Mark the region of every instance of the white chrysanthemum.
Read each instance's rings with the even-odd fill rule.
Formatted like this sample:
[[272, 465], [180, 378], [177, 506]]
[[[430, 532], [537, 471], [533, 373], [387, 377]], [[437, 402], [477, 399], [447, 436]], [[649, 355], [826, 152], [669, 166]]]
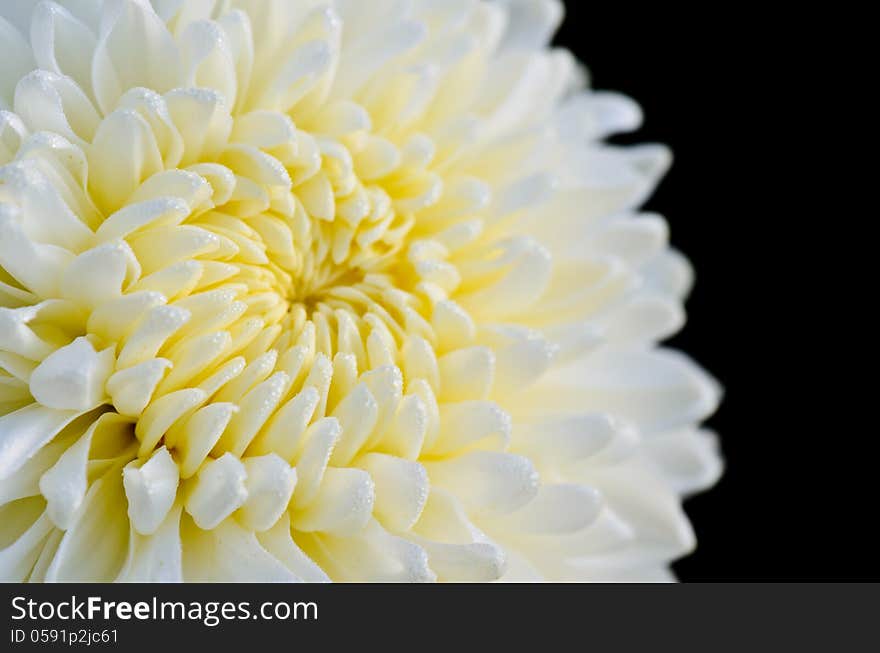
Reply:
[[252, 581], [609, 580], [666, 578], [668, 563], [694, 546], [680, 497], [713, 482], [720, 469], [712, 438], [696, 425], [716, 407], [717, 387], [685, 357], [654, 345], [681, 326], [690, 268], [668, 245], [664, 219], [635, 212], [670, 162], [663, 146], [613, 147], [601, 143], [607, 135], [637, 127], [640, 111], [621, 95], [591, 92], [570, 53], [546, 47], [562, 13], [556, 0], [120, 0], [18, 0], [0, 4], [0, 539], [0, 577], [4, 580], [248, 580]]

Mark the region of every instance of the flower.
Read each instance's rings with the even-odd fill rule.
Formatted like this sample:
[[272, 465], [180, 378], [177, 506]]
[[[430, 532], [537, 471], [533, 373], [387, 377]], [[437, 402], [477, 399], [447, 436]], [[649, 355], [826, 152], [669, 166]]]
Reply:
[[713, 437], [697, 426], [717, 406], [717, 385], [684, 356], [656, 345], [680, 327], [692, 272], [668, 244], [664, 218], [636, 211], [671, 162], [664, 146], [614, 147], [604, 137], [639, 126], [639, 107], [620, 95], [588, 90], [585, 73], [568, 52], [547, 47], [563, 12], [557, 0], [334, 0], [57, 0], [22, 0], [0, 7], [0, 471], [0, 579], [16, 581], [329, 581], [651, 580], [669, 578], [668, 563], [695, 545], [680, 497], [713, 483], [721, 469]]

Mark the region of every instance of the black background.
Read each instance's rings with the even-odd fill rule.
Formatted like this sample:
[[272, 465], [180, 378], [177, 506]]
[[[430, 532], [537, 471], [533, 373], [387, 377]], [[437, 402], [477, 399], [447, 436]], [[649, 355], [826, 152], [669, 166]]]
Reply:
[[[688, 325], [670, 344], [691, 354], [725, 386], [725, 400], [707, 425], [720, 434], [727, 468], [717, 487], [685, 503], [700, 542], [695, 553], [674, 565], [681, 580], [875, 579], [879, 577], [876, 551], [876, 459], [866, 447], [876, 439], [877, 427], [847, 423], [856, 412], [853, 399], [835, 395], [856, 377], [828, 371], [827, 364], [839, 355], [840, 336], [824, 328], [839, 289], [825, 278], [836, 265], [831, 235], [845, 216], [825, 212], [819, 197], [827, 188], [799, 174], [809, 165], [824, 165], [811, 140], [824, 131], [822, 119], [806, 117], [827, 82], [804, 51], [782, 41], [790, 25], [771, 24], [767, 13], [747, 10], [650, 10], [628, 3], [591, 3], [568, 0], [567, 18], [555, 42], [573, 51], [588, 67], [593, 88], [616, 90], [635, 98], [645, 111], [645, 124], [636, 134], [614, 138], [618, 142], [664, 142], [673, 148], [674, 166], [646, 207], [668, 217], [673, 245], [687, 254], [697, 272], [697, 283], [687, 305]], [[800, 70], [811, 72], [811, 86], [799, 85]], [[806, 239], [819, 235], [819, 245]]]

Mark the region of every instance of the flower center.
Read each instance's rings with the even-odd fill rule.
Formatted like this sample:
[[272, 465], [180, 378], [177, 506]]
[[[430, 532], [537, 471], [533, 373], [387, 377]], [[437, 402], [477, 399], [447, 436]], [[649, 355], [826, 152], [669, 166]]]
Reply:
[[[141, 268], [141, 285], [162, 294], [143, 298], [149, 315], [130, 320], [141, 329], [124, 323], [99, 335], [97, 348], [119, 337], [116, 383], [110, 382], [112, 404], [120, 414], [134, 417], [141, 461], [165, 445], [187, 480], [207, 462], [230, 453], [238, 458], [275, 453], [288, 460], [297, 452], [287, 422], [293, 418], [285, 411], [305, 389], [318, 389], [317, 402], [309, 391], [294, 409], [314, 411], [308, 417], [333, 416], [364, 372], [400, 364], [400, 351], [411, 334], [431, 338], [429, 289], [418, 286], [433, 270], [425, 261], [443, 255], [411, 238], [417, 212], [437, 202], [442, 184], [437, 176], [426, 171], [434, 148], [426, 137], [411, 138], [408, 157], [388, 141], [371, 136], [362, 124], [354, 133], [334, 139], [295, 128], [285, 116], [266, 113], [234, 118], [232, 129], [214, 115], [212, 141], [231, 133], [223, 149], [199, 153], [185, 170], [179, 167], [188, 157], [163, 174], [182, 176], [195, 187], [210, 185], [209, 191], [192, 191], [189, 216], [175, 226], [150, 224], [125, 238]], [[122, 209], [106, 188], [97, 185], [92, 189], [112, 226]], [[177, 298], [172, 279], [191, 267], [194, 287]], [[204, 93], [185, 96], [187, 101], [216, 103], [214, 113], [226, 111], [222, 103]], [[401, 379], [388, 374], [391, 400], [400, 393]], [[275, 129], [284, 136], [268, 144], [255, 136]], [[336, 462], [346, 462], [358, 452], [354, 448]], [[414, 369], [436, 367], [429, 359]], [[150, 383], [139, 366], [150, 367]], [[360, 422], [363, 405], [351, 415]], [[236, 135], [257, 144], [234, 142]], [[444, 284], [442, 265], [436, 281]]]

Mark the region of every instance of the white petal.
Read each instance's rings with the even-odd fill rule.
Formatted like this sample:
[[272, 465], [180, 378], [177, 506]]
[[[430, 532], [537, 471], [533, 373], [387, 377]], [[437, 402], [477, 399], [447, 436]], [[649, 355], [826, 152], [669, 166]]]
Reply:
[[14, 90], [17, 83], [26, 73], [34, 69], [36, 66], [29, 43], [23, 38], [22, 33], [6, 20], [4, 16], [0, 16], [0, 40], [3, 44], [3, 56], [0, 60], [0, 109], [12, 108]]
[[315, 496], [307, 506], [293, 513], [292, 523], [294, 528], [301, 531], [321, 531], [346, 536], [354, 534], [364, 528], [371, 516], [375, 498], [375, 486], [369, 474], [359, 469], [328, 467], [324, 473], [321, 484]]
[[378, 31], [369, 33], [356, 44], [345, 50], [345, 55], [338, 71], [334, 86], [334, 95], [341, 98], [350, 97], [369, 79], [370, 75], [391, 59], [413, 48], [426, 37], [427, 31], [423, 23], [407, 20], [399, 20]]
[[495, 367], [495, 355], [488, 347], [471, 347], [450, 352], [438, 359], [441, 392], [438, 398], [442, 401], [457, 401], [467, 399], [478, 398], [482, 399], [488, 396], [494, 379]]
[[100, 121], [100, 117], [88, 98], [71, 78], [42, 70], [36, 70], [21, 79], [15, 89], [15, 109], [32, 131], [49, 131], [58, 133], [80, 146], [87, 144], [93, 137]]
[[118, 108], [128, 108], [134, 110], [149, 124], [166, 167], [169, 175], [187, 173], [176, 169], [183, 155], [183, 139], [173, 122], [164, 98], [153, 90], [138, 87], [128, 90], [120, 99]]
[[[364, 373], [360, 378], [368, 387], [378, 406], [378, 416], [376, 424], [364, 447], [372, 449], [387, 431], [393, 422], [397, 411], [403, 398], [403, 376], [401, 370], [395, 365], [384, 365]], [[350, 337], [360, 339], [357, 334]], [[357, 333], [356, 327], [352, 324], [352, 328]]]
[[130, 247], [123, 241], [116, 241], [98, 246], [81, 254], [71, 263], [61, 284], [61, 291], [67, 298], [92, 308], [103, 302], [119, 297], [127, 284], [140, 276], [140, 266]]
[[429, 566], [427, 553], [423, 548], [414, 543], [388, 533], [375, 520], [371, 520], [361, 532], [351, 537], [341, 537], [319, 534], [304, 534], [301, 538], [303, 547], [334, 580], [345, 582], [433, 582], [437, 577]]
[[186, 202], [175, 197], [164, 197], [151, 200], [126, 204], [123, 208], [107, 217], [98, 229], [96, 233], [98, 239], [105, 242], [125, 237], [139, 229], [148, 226], [175, 226], [183, 221], [190, 213], [190, 209]]
[[22, 144], [28, 136], [28, 130], [19, 116], [9, 111], [0, 110], [0, 165], [4, 165], [13, 160]]
[[472, 448], [482, 448], [504, 450], [509, 442], [511, 427], [511, 418], [497, 403], [486, 401], [466, 401], [457, 403], [443, 405], [440, 414], [440, 431], [437, 439], [428, 450], [433, 455], [444, 455]]
[[505, 529], [536, 534], [557, 534], [572, 533], [587, 527], [597, 518], [602, 506], [601, 494], [593, 488], [584, 485], [562, 484], [542, 485], [534, 499], [522, 508], [498, 521], [497, 526]]
[[218, 196], [215, 182], [219, 176], [228, 177], [227, 182], [234, 183], [234, 176], [231, 171], [215, 164], [202, 164], [193, 166], [186, 170], [177, 169], [167, 170], [156, 174], [142, 184], [130, 199], [131, 202], [145, 202], [152, 199], [168, 201], [172, 198], [182, 200], [192, 213], [199, 214], [214, 206], [214, 201], [219, 204], [225, 203], [227, 198]]
[[128, 336], [117, 360], [117, 368], [124, 369], [148, 361], [154, 357], [168, 338], [175, 333], [188, 321], [190, 316], [188, 312], [177, 307], [160, 305], [150, 308], [137, 326]]
[[[0, 578], [5, 582], [24, 582], [28, 577], [42, 550], [42, 546], [52, 530], [53, 524], [44, 511], [21, 535], [4, 548], [0, 549]], [[24, 516], [20, 514], [8, 514], [3, 514], [4, 519], [15, 520], [15, 527], [21, 527]], [[35, 504], [32, 509], [38, 508]]]
[[237, 456], [241, 456], [256, 435], [276, 408], [289, 387], [290, 380], [286, 373], [278, 372], [249, 391], [238, 403], [241, 410], [233, 418], [229, 426], [221, 439], [215, 447], [215, 454], [223, 451], [230, 450]]
[[659, 145], [641, 145], [628, 148], [602, 147], [579, 149], [571, 153], [569, 171], [572, 175], [562, 183], [588, 189], [589, 215], [594, 216], [611, 214], [632, 209], [642, 204], [653, 191], [656, 185], [671, 165], [672, 156], [667, 147]]
[[203, 228], [189, 225], [184, 225], [177, 227], [170, 227], [147, 230], [130, 237], [129, 242], [143, 268], [144, 274], [151, 274], [179, 262], [215, 252], [221, 248], [223, 242], [219, 236]]
[[235, 108], [238, 114], [248, 95], [254, 56], [254, 43], [249, 19], [246, 13], [237, 9], [224, 14], [218, 21], [226, 34], [228, 45], [234, 59], [237, 82], [237, 100]]
[[422, 464], [383, 454], [370, 453], [356, 459], [355, 465], [369, 473], [375, 485], [376, 496], [374, 510], [376, 518], [387, 528], [394, 532], [406, 531], [416, 522], [424, 507], [429, 493], [429, 483], [427, 474]]
[[0, 417], [0, 479], [5, 479], [20, 468], [46, 444], [82, 413], [81, 411], [65, 410], [56, 410], [35, 403]]
[[99, 26], [102, 4], [102, 0], [58, 0], [56, 1], [91, 29], [92, 32], [97, 33]]
[[132, 87], [146, 87], [161, 93], [180, 85], [180, 66], [177, 46], [161, 19], [154, 13], [149, 3], [142, 0], [109, 0], [104, 3], [100, 37], [95, 50], [92, 68], [92, 74], [96, 99], [105, 116], [110, 113], [123, 93]]
[[431, 487], [427, 502], [417, 522], [412, 529], [413, 533], [430, 541], [464, 544], [485, 540], [484, 536], [469, 519], [461, 502], [455, 495], [435, 485]]
[[120, 414], [135, 417], [139, 416], [148, 405], [154, 394], [156, 388], [163, 378], [167, 369], [172, 368], [172, 363], [166, 359], [158, 358], [141, 363], [115, 373], [107, 379], [106, 390], [109, 395], [113, 405]]
[[[720, 396], [720, 388], [713, 380], [683, 355], [667, 350], [650, 351], [604, 350], [587, 357], [583, 365], [569, 366], [562, 376], [577, 385], [577, 398], [571, 397], [580, 410], [602, 410], [633, 420], [643, 432], [656, 432], [700, 421], [714, 411]], [[565, 391], [559, 388], [558, 399], [565, 402]]]
[[277, 112], [260, 110], [236, 117], [231, 138], [232, 142], [246, 144], [261, 148], [269, 148], [288, 144], [296, 139], [297, 134], [295, 126], [289, 116]]
[[98, 352], [86, 338], [80, 337], [70, 344], [55, 351], [42, 362], [33, 372], [30, 384], [31, 392], [35, 399], [45, 406], [61, 410], [87, 411], [98, 406], [107, 400], [105, 385], [112, 372], [114, 364], [113, 349], [108, 349]]
[[668, 250], [649, 263], [644, 270], [647, 283], [652, 287], [665, 294], [683, 300], [688, 294], [693, 284], [694, 274], [692, 267], [685, 257], [675, 250]]
[[189, 415], [202, 405], [207, 398], [206, 393], [200, 389], [194, 388], [187, 388], [163, 396], [150, 403], [148, 407], [137, 422], [135, 430], [136, 436], [141, 442], [141, 446], [138, 452], [138, 457], [144, 457], [151, 452], [159, 441], [177, 421]]
[[428, 410], [420, 396], [413, 394], [409, 394], [402, 399], [395, 414], [377, 447], [380, 451], [401, 457], [405, 459], [414, 460], [419, 456], [429, 425]]
[[178, 466], [164, 446], [155, 452], [147, 462], [140, 465], [132, 463], [123, 469], [123, 482], [128, 504], [128, 513], [133, 529], [143, 535], [151, 535], [157, 531], [168, 515], [176, 497], [179, 478]]
[[713, 485], [719, 478], [723, 470], [723, 464], [716, 435], [710, 432], [686, 431], [651, 438], [645, 443], [649, 457], [659, 468], [661, 474], [677, 492], [686, 495]]
[[129, 525], [125, 510], [125, 501], [120, 470], [116, 468], [99, 479], [91, 487], [72, 527], [66, 531], [46, 575], [46, 580], [50, 582], [109, 582], [115, 579], [123, 569], [126, 562], [129, 545]]
[[299, 579], [280, 561], [263, 548], [253, 533], [245, 530], [233, 520], [227, 520], [212, 530], [201, 530], [185, 517], [182, 524], [183, 558], [184, 579], [189, 582], [295, 582]]
[[55, 297], [59, 294], [58, 287], [64, 271], [74, 258], [73, 254], [66, 249], [53, 245], [36, 243], [26, 235], [20, 224], [20, 210], [8, 204], [0, 204], [0, 265], [24, 286], [34, 293], [44, 298]]
[[275, 452], [286, 460], [292, 460], [295, 453], [299, 450], [302, 438], [313, 416], [319, 400], [318, 391], [312, 387], [306, 387], [275, 412], [266, 427], [250, 446], [249, 452], [255, 455], [260, 455]]
[[496, 397], [502, 397], [526, 391], [537, 381], [550, 366], [557, 351], [556, 346], [536, 332], [528, 329], [518, 329], [514, 327], [497, 327], [489, 337], [494, 347], [495, 365], [496, 372], [492, 395]]
[[42, 475], [53, 465], [58, 461], [60, 455], [82, 434], [72, 427], [67, 433], [57, 437], [49, 443], [43, 446], [40, 450], [15, 472], [5, 478], [0, 486], [0, 505], [23, 498], [40, 494], [39, 482]]
[[110, 342], [118, 342], [126, 338], [141, 322], [144, 318], [150, 316], [153, 310], [165, 304], [166, 298], [157, 292], [143, 291], [125, 293], [119, 297], [103, 303], [92, 311], [86, 324], [86, 328], [89, 333]]
[[512, 511], [530, 501], [537, 492], [539, 484], [537, 473], [529, 459], [509, 454], [484, 451], [474, 451], [458, 457], [437, 462], [425, 463], [432, 485], [436, 485], [456, 495], [473, 514], [501, 514]]
[[236, 70], [230, 45], [227, 40], [226, 34], [220, 25], [212, 21], [202, 20], [189, 23], [179, 38], [183, 67], [184, 82], [186, 86], [214, 88], [223, 94], [229, 107], [235, 106], [237, 90]]
[[190, 481], [185, 502], [185, 508], [199, 528], [209, 530], [213, 529], [242, 505], [247, 497], [245, 482], [247, 474], [245, 467], [239, 460], [230, 454], [224, 454], [221, 458], [206, 462], [195, 478]]
[[610, 507], [635, 531], [635, 535], [644, 547], [643, 556], [654, 555], [661, 559], [674, 559], [692, 550], [695, 544], [694, 534], [676, 493], [643, 461], [633, 460], [623, 464], [592, 471], [591, 476]]
[[50, 244], [68, 249], [73, 252], [83, 251], [93, 240], [93, 233], [72, 210], [66, 203], [63, 196], [44, 172], [40, 170], [37, 161], [25, 159], [0, 168], [0, 197], [9, 198], [21, 208], [21, 227], [24, 233], [35, 242]]
[[172, 120], [184, 140], [184, 155], [179, 165], [186, 166], [202, 161], [216, 161], [220, 153], [225, 146], [232, 130], [233, 121], [230, 115], [230, 108], [224, 96], [211, 89], [177, 89], [169, 93], [165, 97]]
[[334, 410], [332, 416], [336, 418], [342, 427], [342, 434], [334, 450], [331, 461], [334, 465], [345, 465], [354, 457], [368, 437], [377, 423], [379, 410], [378, 404], [365, 384], [359, 384]]
[[182, 478], [190, 478], [199, 468], [219, 440], [232, 418], [239, 409], [235, 404], [220, 402], [210, 404], [198, 410], [178, 427], [174, 427], [175, 432], [179, 429], [179, 434], [169, 431], [166, 435], [166, 441], [175, 434], [175, 450], [179, 455], [180, 474]]
[[[517, 238], [498, 245], [504, 254], [485, 266], [504, 271], [504, 276], [498, 281], [489, 286], [458, 297], [458, 302], [474, 316], [502, 319], [527, 310], [540, 296], [546, 288], [550, 278], [551, 254], [538, 243], [529, 239]], [[462, 276], [467, 278], [467, 271], [462, 271]]]
[[547, 471], [564, 476], [572, 467], [585, 465], [596, 466], [616, 463], [629, 457], [641, 441], [638, 433], [629, 423], [601, 414], [585, 414], [566, 417], [537, 419], [532, 423], [519, 424], [514, 437], [513, 450], [529, 457], [542, 472]]
[[513, 133], [550, 115], [555, 105], [574, 84], [576, 67], [572, 55], [565, 50], [531, 52], [511, 51], [500, 54], [493, 67], [493, 74], [485, 80], [480, 90], [475, 108], [487, 119], [484, 127], [491, 134]]
[[246, 486], [248, 494], [247, 500], [237, 513], [238, 520], [247, 528], [256, 532], [265, 531], [272, 527], [287, 509], [296, 484], [297, 477], [295, 469], [277, 455], [271, 454], [265, 456], [245, 458], [243, 462], [247, 473]]
[[7, 20], [9, 25], [15, 29], [22, 35], [27, 35], [34, 7], [40, 0], [20, 0], [19, 2], [5, 3], [0, 11], [0, 18]]
[[98, 128], [89, 154], [90, 176], [90, 188], [93, 197], [100, 208], [109, 213], [121, 208], [144, 180], [162, 169], [164, 165], [159, 148], [149, 124], [134, 109], [117, 109], [102, 122]]
[[312, 502], [319, 489], [334, 447], [341, 435], [342, 431], [340, 423], [333, 417], [320, 419], [310, 426], [303, 437], [304, 441], [302, 453], [296, 462], [298, 480], [294, 495], [294, 507], [304, 507]]
[[269, 530], [256, 534], [261, 545], [279, 561], [283, 564], [299, 579], [305, 582], [329, 582], [329, 578], [323, 570], [317, 565], [303, 552], [292, 538], [289, 514], [285, 513], [280, 517], [275, 525]]
[[427, 540], [423, 538], [412, 539], [427, 552], [430, 567], [438, 575], [438, 580], [448, 582], [489, 582], [497, 580], [504, 574], [506, 566], [506, 556], [504, 550], [491, 542], [474, 542], [466, 544], [452, 544]]
[[616, 133], [633, 131], [642, 124], [642, 112], [638, 105], [628, 97], [611, 92], [591, 92], [576, 95], [565, 102], [556, 117], [559, 132], [570, 138], [580, 138], [584, 140], [599, 140]]
[[129, 421], [112, 413], [106, 413], [99, 418], [77, 441], [60, 456], [55, 464], [41, 476], [39, 483], [40, 491], [47, 501], [47, 513], [56, 526], [65, 530], [71, 528], [86, 495], [89, 481], [88, 476], [90, 455], [93, 449], [97, 449], [103, 457], [108, 457], [114, 453], [121, 453], [131, 442], [131, 433]]
[[55, 348], [40, 338], [28, 325], [32, 321], [40, 315], [40, 309], [51, 305], [51, 301], [33, 306], [27, 306], [15, 309], [0, 307], [0, 350], [19, 356], [34, 362], [41, 360], [53, 352]]
[[131, 536], [131, 550], [126, 567], [116, 580], [123, 582], [138, 582], [142, 583], [167, 582], [179, 583], [183, 581], [182, 562], [182, 547], [180, 525], [182, 509], [178, 504], [168, 514], [164, 521], [152, 535], [142, 536], [132, 529]]
[[88, 94], [92, 90], [91, 71], [93, 53], [97, 40], [91, 29], [72, 13], [55, 2], [41, 2], [35, 9], [30, 26], [30, 36], [32, 48], [39, 67], [45, 70], [69, 76]]
[[645, 294], [635, 299], [618, 313], [603, 323], [607, 333], [614, 334], [616, 338], [609, 338], [608, 342], [623, 342], [625, 338], [630, 342], [650, 342], [655, 343], [663, 340], [679, 331], [685, 323], [684, 310], [680, 303], [664, 298]]
[[549, 42], [562, 20], [565, 6], [558, 0], [507, 0], [505, 4], [508, 12], [508, 23], [501, 48], [539, 49], [545, 47]]

